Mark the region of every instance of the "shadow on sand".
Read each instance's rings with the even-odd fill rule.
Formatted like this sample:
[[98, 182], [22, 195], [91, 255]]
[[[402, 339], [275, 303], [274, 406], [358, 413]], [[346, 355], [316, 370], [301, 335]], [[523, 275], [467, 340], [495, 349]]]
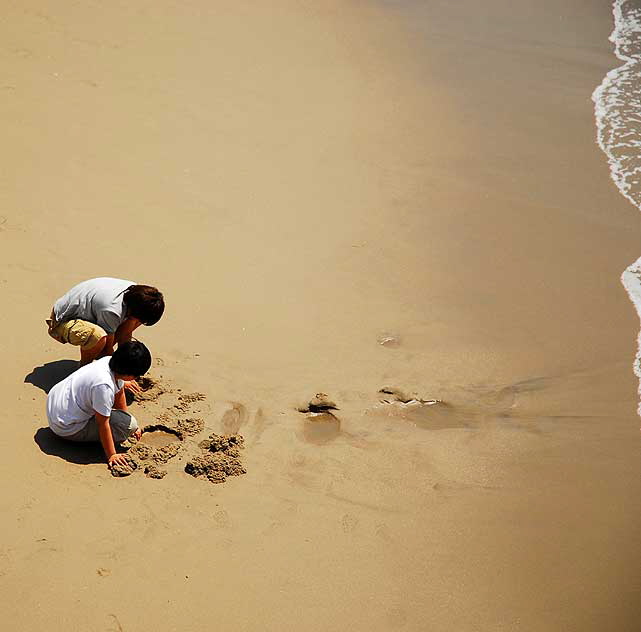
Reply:
[[43, 453], [61, 458], [71, 463], [85, 465], [90, 464], [105, 463], [105, 458], [100, 443], [83, 443], [67, 441], [57, 436], [48, 428], [48, 427], [38, 428], [34, 436], [34, 440]]
[[32, 384], [47, 393], [50, 391], [53, 386], [75, 371], [78, 367], [78, 362], [71, 360], [57, 360], [35, 368], [24, 378], [24, 382]]
[[[34, 436], [34, 440], [43, 453], [61, 458], [71, 463], [84, 465], [102, 463], [106, 462], [100, 443], [84, 443], [68, 441], [57, 436], [47, 427], [42, 427], [37, 430]], [[34, 368], [31, 373], [24, 377], [24, 382], [33, 385], [47, 393], [58, 383], [75, 371], [78, 367], [78, 362], [71, 360], [56, 360]]]

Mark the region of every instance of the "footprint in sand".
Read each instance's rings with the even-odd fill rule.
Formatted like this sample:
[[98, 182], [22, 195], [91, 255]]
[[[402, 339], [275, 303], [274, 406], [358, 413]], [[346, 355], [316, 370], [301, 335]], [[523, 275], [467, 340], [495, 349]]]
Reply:
[[386, 612], [385, 616], [385, 620], [389, 628], [394, 628], [396, 629], [404, 627], [407, 623], [407, 614], [405, 610], [402, 606], [393, 606]]
[[0, 551], [0, 578], [8, 574], [11, 567], [12, 560], [10, 555], [8, 551]]
[[269, 425], [265, 415], [260, 407], [255, 412], [253, 423], [253, 430], [251, 444], [255, 444], [259, 442], [264, 432]]
[[221, 421], [223, 432], [227, 434], [237, 434], [241, 428], [246, 423], [248, 416], [246, 408], [243, 404], [236, 402], [230, 402], [232, 407], [223, 414]]
[[304, 467], [306, 465], [307, 461], [306, 457], [302, 454], [298, 453], [294, 453], [291, 458], [290, 461], [292, 465], [298, 468]]
[[229, 528], [231, 525], [231, 520], [229, 515], [227, 511], [223, 509], [217, 511], [213, 514], [212, 518], [215, 524], [220, 528]]
[[341, 520], [341, 524], [342, 528], [345, 533], [350, 533], [354, 531], [357, 527], [359, 523], [358, 518], [349, 513], [342, 516]]
[[375, 527], [375, 535], [383, 540], [387, 542], [393, 542], [394, 540], [389, 531], [389, 529], [386, 523], [378, 523]]

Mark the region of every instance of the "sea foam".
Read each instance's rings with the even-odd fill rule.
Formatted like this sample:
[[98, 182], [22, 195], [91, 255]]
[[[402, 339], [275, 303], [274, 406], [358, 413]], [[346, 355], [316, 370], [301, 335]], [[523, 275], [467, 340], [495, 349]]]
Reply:
[[[621, 193], [641, 210], [641, 5], [638, 0], [615, 0], [613, 4], [614, 28], [609, 40], [614, 44], [616, 56], [625, 63], [607, 73], [599, 87], [593, 92], [597, 130], [597, 142], [607, 157], [612, 178]], [[641, 320], [641, 257], [623, 271], [621, 279]], [[641, 416], [641, 330], [637, 338], [637, 350], [634, 365], [634, 371], [640, 381], [639, 386], [640, 401], [637, 411]]]

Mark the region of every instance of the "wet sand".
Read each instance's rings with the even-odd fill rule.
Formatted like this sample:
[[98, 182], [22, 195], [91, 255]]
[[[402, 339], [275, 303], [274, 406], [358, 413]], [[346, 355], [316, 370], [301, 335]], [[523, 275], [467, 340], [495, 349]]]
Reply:
[[[612, 27], [609, 3], [551, 0], [517, 8], [508, 2], [352, 3], [275, 2], [260, 7], [163, 1], [103, 6], [28, 2], [8, 8], [2, 31], [0, 126], [4, 155], [0, 218], [0, 253], [4, 331], [0, 388], [5, 400], [0, 508], [6, 521], [0, 551], [0, 588], [5, 596], [3, 623], [8, 629], [93, 630], [239, 630], [638, 631], [641, 612], [640, 468], [636, 378], [631, 371], [639, 323], [618, 276], [639, 254], [641, 216], [617, 193], [596, 143], [591, 93], [615, 62], [607, 38]], [[76, 351], [47, 339], [44, 323], [54, 299], [80, 279], [109, 274], [156, 285], [165, 292], [169, 309], [160, 323], [139, 333], [158, 360], [153, 373], [176, 389], [207, 394], [201, 412], [206, 432], [243, 434], [245, 474], [215, 486], [174, 468], [161, 480], [111, 477], [97, 450], [64, 450], [45, 432], [44, 391], [69, 368]], [[297, 410], [321, 391], [339, 407], [328, 427]], [[381, 403], [383, 386], [444, 404], [410, 407]], [[142, 401], [131, 408], [143, 423], [156, 423], [156, 410]], [[399, 344], [378, 344], [391, 335]]]

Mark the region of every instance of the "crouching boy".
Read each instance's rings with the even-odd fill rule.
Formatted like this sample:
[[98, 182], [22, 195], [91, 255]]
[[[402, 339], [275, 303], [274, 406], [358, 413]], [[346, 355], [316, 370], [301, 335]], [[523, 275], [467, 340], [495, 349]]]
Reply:
[[116, 344], [122, 344], [132, 339], [132, 332], [141, 325], [151, 326], [158, 322], [163, 314], [165, 306], [163, 294], [155, 287], [136, 284], [132, 281], [106, 277], [102, 277], [81, 282], [56, 301], [53, 307], [50, 318], [46, 320], [49, 335], [61, 343], [68, 343], [80, 347], [81, 365], [87, 364], [100, 357], [111, 355]]
[[110, 469], [114, 464], [127, 465], [124, 454], [117, 454], [115, 445], [134, 435], [139, 438], [141, 433], [135, 418], [128, 412], [124, 390], [124, 381], [134, 380], [148, 371], [151, 365], [151, 354], [144, 344], [138, 341], [129, 341], [119, 346], [112, 356], [107, 356], [82, 367], [54, 386], [47, 396], [47, 414], [51, 430], [57, 435], [67, 440], [81, 442], [101, 441]]

